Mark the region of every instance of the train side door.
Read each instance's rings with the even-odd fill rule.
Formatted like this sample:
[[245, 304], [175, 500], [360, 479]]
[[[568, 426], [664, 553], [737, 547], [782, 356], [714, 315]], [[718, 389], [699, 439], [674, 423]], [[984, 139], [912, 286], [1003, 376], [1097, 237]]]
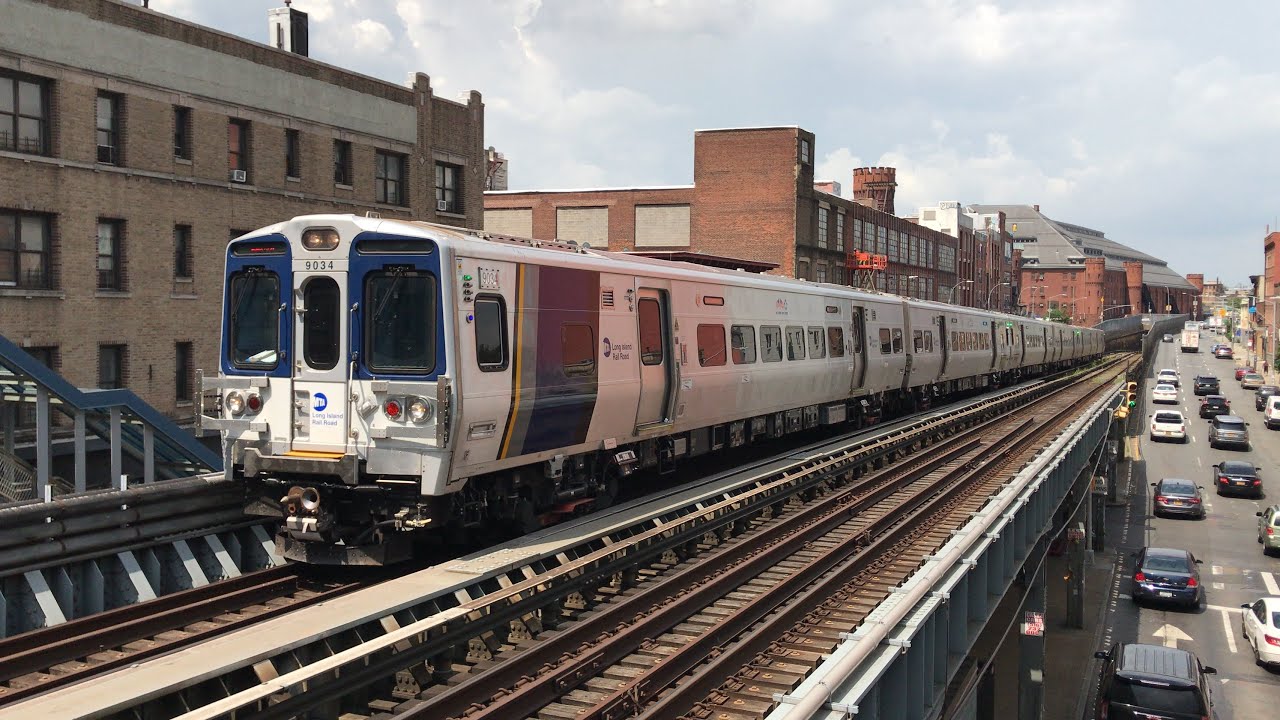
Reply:
[[294, 260], [293, 285], [295, 316], [294, 321], [293, 376], [293, 429], [291, 449], [297, 451], [346, 452], [348, 438], [349, 326], [346, 259], [335, 259], [332, 263], [325, 261], [323, 271], [309, 270], [305, 264], [319, 265], [322, 261]]
[[998, 359], [1000, 351], [996, 329], [994, 322], [990, 323], [991, 369], [997, 369]]
[[640, 389], [636, 425], [640, 427], [669, 421], [668, 409], [670, 404], [674, 363], [672, 352], [669, 294], [664, 290], [642, 287], [638, 290], [637, 309], [640, 371]]
[[938, 315], [936, 319], [939, 330], [941, 352], [942, 356], [940, 372], [939, 373], [942, 378], [946, 376], [949, 361], [950, 347], [948, 340], [947, 324], [945, 315]]
[[866, 335], [867, 331], [865, 319], [865, 309], [854, 305], [852, 309], [851, 328], [852, 360], [855, 364], [852, 377], [851, 392], [865, 386], [865, 380], [868, 362], [868, 356], [866, 350]]

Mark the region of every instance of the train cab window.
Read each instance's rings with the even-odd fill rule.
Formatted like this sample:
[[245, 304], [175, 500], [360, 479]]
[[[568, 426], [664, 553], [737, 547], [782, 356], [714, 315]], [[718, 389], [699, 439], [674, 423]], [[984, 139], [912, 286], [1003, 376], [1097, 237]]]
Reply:
[[705, 324], [697, 326], [697, 351], [700, 365], [704, 367], [723, 366], [727, 361], [724, 326], [720, 325]]
[[800, 360], [805, 359], [805, 340], [803, 328], [791, 326], [786, 328], [787, 352], [787, 360]]
[[832, 326], [827, 328], [827, 337], [830, 357], [844, 357], [845, 351], [843, 331], [841, 327]]
[[662, 365], [664, 358], [664, 346], [662, 338], [662, 315], [660, 306], [657, 300], [652, 298], [641, 298], [638, 304], [639, 332], [641, 360], [642, 364], [647, 366]]
[[398, 269], [369, 273], [365, 280], [364, 325], [365, 364], [371, 371], [417, 375], [428, 374], [434, 370], [436, 361], [437, 293], [435, 278], [432, 274]]
[[899, 354], [903, 352], [903, 334], [901, 329], [895, 328], [892, 332], [892, 350], [894, 354]]
[[780, 327], [776, 326], [762, 326], [760, 330], [761, 338], [761, 354], [763, 362], [778, 362], [783, 359], [782, 342], [782, 331]]
[[229, 324], [230, 328], [229, 349], [232, 363], [236, 368], [268, 369], [276, 367], [278, 360], [278, 342], [280, 291], [279, 279], [275, 274], [249, 271], [233, 275], [230, 284]]
[[733, 359], [734, 364], [750, 364], [756, 362], [756, 335], [754, 326], [744, 325], [734, 325], [731, 329], [730, 339]]
[[924, 335], [922, 330], [913, 330], [913, 353], [920, 353], [924, 352]]
[[853, 353], [857, 354], [862, 352], [862, 338], [860, 325], [856, 322], [850, 326], [850, 339]]
[[807, 329], [809, 345], [808, 346], [808, 353], [811, 358], [822, 358], [826, 356], [825, 347], [824, 329], [820, 327], [812, 327]]
[[593, 329], [588, 325], [580, 323], [563, 323], [562, 328], [562, 365], [565, 375], [571, 377], [590, 376], [595, 374], [595, 351], [596, 347]]
[[507, 366], [508, 350], [505, 304], [501, 297], [491, 296], [476, 297], [474, 304], [474, 317], [477, 365], [482, 372], [495, 372], [505, 370]]
[[336, 366], [340, 357], [341, 334], [341, 292], [336, 281], [332, 277], [320, 276], [307, 280], [303, 288], [303, 300], [304, 312], [302, 334], [304, 361], [312, 368], [318, 370], [329, 370]]
[[933, 338], [933, 332], [928, 330], [925, 334], [925, 353], [934, 353]]
[[892, 348], [891, 333], [889, 329], [885, 328], [881, 328], [879, 331], [880, 350], [882, 354], [892, 354]]

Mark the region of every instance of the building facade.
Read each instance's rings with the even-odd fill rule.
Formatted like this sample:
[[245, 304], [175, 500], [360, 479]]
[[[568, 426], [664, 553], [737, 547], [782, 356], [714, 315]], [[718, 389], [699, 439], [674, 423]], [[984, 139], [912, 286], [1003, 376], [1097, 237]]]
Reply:
[[[582, 242], [615, 251], [677, 252], [715, 256], [720, 267], [725, 259], [738, 258], [776, 266], [772, 273], [819, 282], [868, 286], [884, 291], [929, 299], [944, 299], [957, 280], [957, 238], [893, 215], [893, 172], [891, 168], [856, 169], [852, 181], [856, 201], [840, 197], [835, 182], [814, 183], [815, 135], [793, 126], [696, 131], [694, 139], [694, 181], [691, 185], [570, 190], [485, 192], [485, 228], [490, 232]], [[859, 273], [852, 264], [858, 251], [886, 256], [886, 269]]]
[[[305, 58], [306, 41], [288, 50], [257, 43], [116, 0], [6, 0], [0, 30], [0, 331], [82, 387], [128, 387], [166, 414], [189, 417], [195, 368], [216, 369], [225, 246], [230, 238], [293, 216], [312, 213], [369, 213], [475, 227], [482, 225], [485, 176], [483, 103], [476, 91], [463, 104], [434, 96], [428, 76], [418, 73], [407, 88]], [[305, 23], [306, 15], [290, 10], [286, 22]], [[326, 40], [312, 36], [312, 48]]]

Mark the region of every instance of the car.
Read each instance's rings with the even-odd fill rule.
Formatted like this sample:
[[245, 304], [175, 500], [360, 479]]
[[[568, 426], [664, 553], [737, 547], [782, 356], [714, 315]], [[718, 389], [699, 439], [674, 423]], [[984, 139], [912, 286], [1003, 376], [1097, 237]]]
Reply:
[[1199, 486], [1188, 480], [1172, 478], [1165, 478], [1150, 484], [1154, 489], [1152, 504], [1152, 514], [1157, 517], [1169, 515], [1193, 517], [1202, 520], [1206, 513]]
[[1262, 375], [1255, 372], [1248, 372], [1243, 375], [1240, 381], [1242, 389], [1251, 390], [1256, 390], [1263, 386], [1265, 381]]
[[1176, 387], [1180, 385], [1179, 375], [1176, 370], [1170, 369], [1162, 369], [1157, 373], [1156, 380], [1156, 384], [1163, 383], [1170, 384]]
[[1173, 335], [1165, 333], [1162, 337], [1162, 342], [1167, 343], [1172, 343], [1174, 339]]
[[1152, 414], [1149, 432], [1149, 436], [1152, 441], [1163, 439], [1176, 440], [1185, 444], [1188, 440], [1185, 417], [1180, 411], [1172, 410], [1161, 410]]
[[1193, 385], [1193, 395], [1208, 395], [1220, 393], [1220, 384], [1217, 376], [1207, 375], [1198, 375], [1194, 378]]
[[1264, 424], [1269, 429], [1274, 429], [1280, 426], [1280, 393], [1267, 399], [1267, 403], [1264, 412]]
[[1262, 481], [1259, 475], [1261, 468], [1255, 466], [1250, 462], [1235, 460], [1228, 460], [1213, 465], [1213, 477], [1216, 490], [1219, 495], [1229, 492], [1248, 494], [1258, 498], [1263, 497], [1263, 490]]
[[1237, 381], [1241, 381], [1246, 374], [1255, 373], [1254, 368], [1247, 366], [1240, 366], [1235, 369], [1235, 374], [1234, 376]]
[[1255, 409], [1262, 412], [1265, 408], [1267, 399], [1270, 397], [1280, 393], [1280, 386], [1272, 385], [1263, 385], [1255, 391]]
[[1205, 594], [1199, 578], [1199, 561], [1187, 550], [1171, 548], [1145, 547], [1137, 553], [1132, 577], [1131, 598], [1136, 604], [1146, 600], [1179, 604], [1189, 607], [1198, 607]]
[[1216, 416], [1230, 413], [1230, 402], [1223, 395], [1209, 395], [1201, 399], [1201, 404], [1199, 410], [1199, 416], [1202, 418], [1211, 418]]
[[1210, 421], [1208, 436], [1208, 441], [1211, 448], [1216, 448], [1222, 446], [1234, 446], [1249, 450], [1249, 439], [1246, 422], [1238, 416], [1227, 414], [1220, 414], [1213, 417]]
[[1263, 545], [1263, 551], [1266, 556], [1280, 550], [1280, 505], [1273, 505], [1254, 514], [1259, 518], [1257, 539], [1259, 543]]
[[1218, 347], [1213, 353], [1216, 358], [1223, 359], [1233, 359], [1233, 351], [1231, 347], [1223, 345]]
[[1176, 386], [1166, 383], [1159, 383], [1153, 388], [1152, 395], [1152, 403], [1166, 403], [1175, 404], [1179, 401]]
[[1242, 604], [1241, 623], [1242, 635], [1252, 647], [1256, 662], [1261, 665], [1280, 665], [1280, 597], [1261, 597], [1254, 602]]
[[1218, 673], [1214, 667], [1203, 665], [1195, 655], [1179, 648], [1135, 643], [1117, 643], [1108, 651], [1095, 651], [1095, 657], [1103, 660], [1094, 718], [1156, 718], [1178, 720], [1199, 720], [1215, 716], [1212, 691], [1207, 676]]

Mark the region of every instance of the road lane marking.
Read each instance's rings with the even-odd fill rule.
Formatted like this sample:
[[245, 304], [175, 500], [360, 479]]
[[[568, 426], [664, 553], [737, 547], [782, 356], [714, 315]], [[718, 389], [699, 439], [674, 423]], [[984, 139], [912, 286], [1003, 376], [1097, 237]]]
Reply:
[[1224, 583], [1218, 582], [1213, 582], [1212, 585], [1213, 589], [1220, 590], [1225, 589]]
[[1198, 467], [1201, 468], [1203, 467], [1201, 458], [1197, 455], [1195, 459]]
[[1280, 594], [1280, 589], [1277, 585], [1276, 579], [1272, 573], [1264, 571], [1260, 573], [1269, 595], [1275, 596]]
[[1206, 604], [1205, 607], [1209, 610], [1213, 610], [1231, 613], [1236, 612], [1241, 612], [1242, 609], [1238, 607], [1232, 607], [1220, 606], [1212, 604]]
[[1237, 648], [1233, 631], [1229, 612], [1223, 609], [1220, 613], [1230, 652], [1233, 654], [1237, 654]]
[[1211, 571], [1213, 575], [1221, 575], [1223, 571], [1221, 565], [1211, 565]]

